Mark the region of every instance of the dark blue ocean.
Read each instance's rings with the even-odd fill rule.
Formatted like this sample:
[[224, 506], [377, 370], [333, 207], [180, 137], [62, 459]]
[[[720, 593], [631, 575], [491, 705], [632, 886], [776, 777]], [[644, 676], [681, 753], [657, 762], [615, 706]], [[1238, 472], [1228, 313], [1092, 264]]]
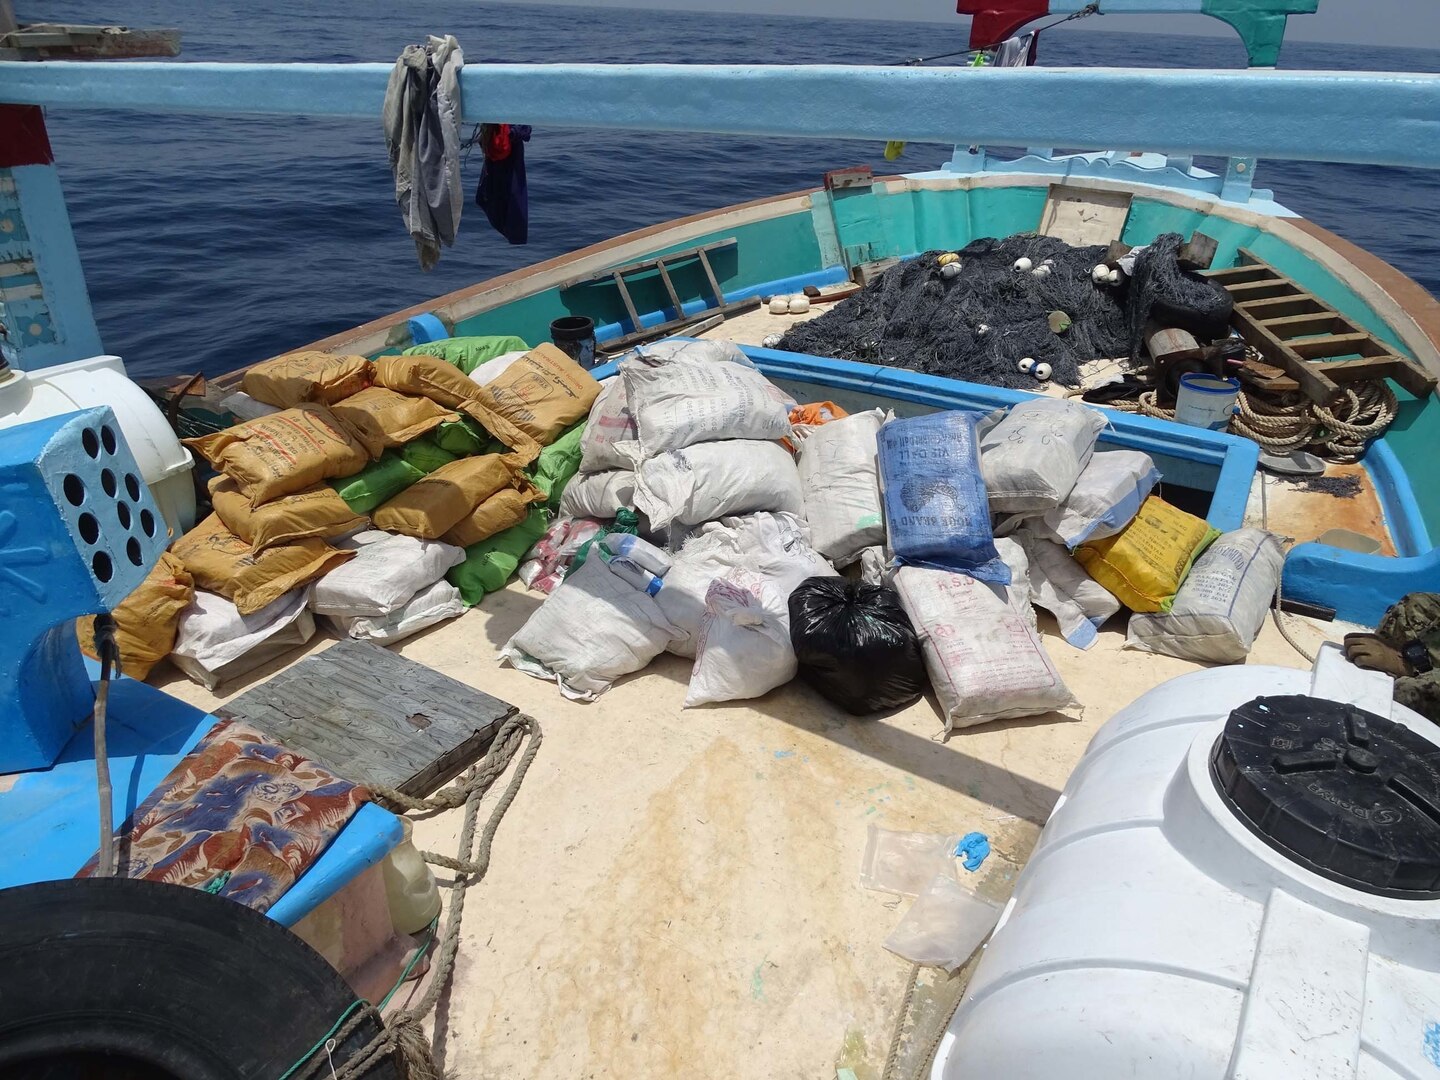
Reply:
[[[379, 121], [243, 118], [52, 110], [48, 121], [105, 348], [124, 356], [133, 374], [220, 373], [472, 283], [638, 227], [748, 199], [814, 186], [827, 169], [862, 163], [893, 173], [876, 143], [537, 130], [527, 152], [531, 205], [530, 244], [513, 248], [492, 232], [478, 208], [468, 205], [458, 243], [429, 275], [421, 271], [396, 209]], [[391, 0], [291, 3], [142, 0], [47, 4], [18, 0], [20, 19], [181, 27], [185, 59], [221, 61], [387, 61], [428, 32], [456, 34], [469, 62], [891, 63], [966, 46], [966, 23], [911, 23], [453, 2], [398, 5]], [[1262, 161], [1256, 183], [1298, 212], [1372, 250], [1440, 295], [1440, 173], [1361, 166]], [[1237, 39], [1071, 32], [1061, 29], [1042, 35], [1042, 64], [1240, 68], [1245, 57]], [[1440, 51], [1290, 43], [1281, 61], [1284, 67], [1440, 71]], [[912, 144], [898, 166], [915, 171], [939, 166], [951, 148]], [[478, 152], [466, 169], [471, 188], [481, 165]]]

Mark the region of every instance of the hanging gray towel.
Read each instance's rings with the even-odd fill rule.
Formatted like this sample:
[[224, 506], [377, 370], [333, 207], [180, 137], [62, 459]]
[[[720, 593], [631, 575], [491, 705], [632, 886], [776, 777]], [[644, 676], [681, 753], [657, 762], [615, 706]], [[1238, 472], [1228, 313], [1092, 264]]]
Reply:
[[439, 260], [441, 244], [452, 246], [458, 229], [463, 203], [459, 154], [461, 113], [459, 74], [464, 64], [463, 52], [453, 34], [442, 38], [430, 36], [425, 46], [406, 46], [390, 75], [383, 107], [382, 117], [398, 205], [415, 244], [422, 269], [431, 270]]

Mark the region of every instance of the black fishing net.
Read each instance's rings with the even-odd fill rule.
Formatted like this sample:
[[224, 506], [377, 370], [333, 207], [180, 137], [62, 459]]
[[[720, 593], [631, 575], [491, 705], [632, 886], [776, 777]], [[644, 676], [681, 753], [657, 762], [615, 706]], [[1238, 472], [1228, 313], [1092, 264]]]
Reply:
[[[1014, 388], [1035, 388], [1035, 377], [1018, 369], [1021, 358], [1051, 364], [1053, 379], [1069, 387], [1079, 384], [1079, 365], [1098, 358], [1129, 356], [1146, 319], [1126, 297], [1140, 283], [1144, 294], [1136, 303], [1151, 304], [1158, 293], [1184, 305], [1193, 282], [1226, 295], [1208, 282], [1182, 274], [1174, 264], [1180, 236], [1171, 233], [1156, 240], [1176, 242], [1151, 259], [1137, 258], [1137, 280], [1117, 287], [1093, 282], [1092, 269], [1106, 258], [1105, 246], [1074, 247], [1053, 237], [1029, 235], [975, 241], [959, 252], [962, 271], [951, 279], [942, 278], [935, 250], [887, 269], [864, 289], [819, 317], [792, 326], [777, 347], [789, 351], [900, 367], [925, 373]], [[1040, 276], [1013, 268], [1019, 258], [1030, 258], [1033, 268], [1049, 263], [1049, 272]], [[1050, 327], [1052, 311], [1067, 315], [1070, 326], [1058, 333]], [[1183, 293], [1173, 286], [1166, 265], [1188, 290]]]

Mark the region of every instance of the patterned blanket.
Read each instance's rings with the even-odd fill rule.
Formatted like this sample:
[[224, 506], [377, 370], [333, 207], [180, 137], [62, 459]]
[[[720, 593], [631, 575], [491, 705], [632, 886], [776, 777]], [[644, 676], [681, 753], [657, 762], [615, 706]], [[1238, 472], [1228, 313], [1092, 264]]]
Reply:
[[[369, 792], [236, 720], [219, 721], [137, 809], [130, 824], [117, 830], [118, 875], [203, 888], [265, 913], [317, 859], [363, 803], [370, 799]], [[98, 853], [76, 876], [93, 876], [98, 862]]]

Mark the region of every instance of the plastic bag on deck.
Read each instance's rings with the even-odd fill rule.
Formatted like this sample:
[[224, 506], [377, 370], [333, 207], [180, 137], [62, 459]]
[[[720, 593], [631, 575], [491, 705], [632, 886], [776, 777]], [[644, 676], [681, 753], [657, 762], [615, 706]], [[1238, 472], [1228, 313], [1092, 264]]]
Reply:
[[797, 658], [800, 676], [824, 697], [854, 715], [863, 716], [903, 707], [920, 698], [929, 682], [919, 641], [894, 589], [851, 581], [836, 576], [807, 579], [789, 595], [791, 642]]
[[901, 921], [883, 943], [886, 949], [915, 964], [938, 967], [952, 973], [960, 968], [991, 932], [1000, 917], [1000, 906], [960, 886], [951, 873], [939, 873], [919, 896]]

